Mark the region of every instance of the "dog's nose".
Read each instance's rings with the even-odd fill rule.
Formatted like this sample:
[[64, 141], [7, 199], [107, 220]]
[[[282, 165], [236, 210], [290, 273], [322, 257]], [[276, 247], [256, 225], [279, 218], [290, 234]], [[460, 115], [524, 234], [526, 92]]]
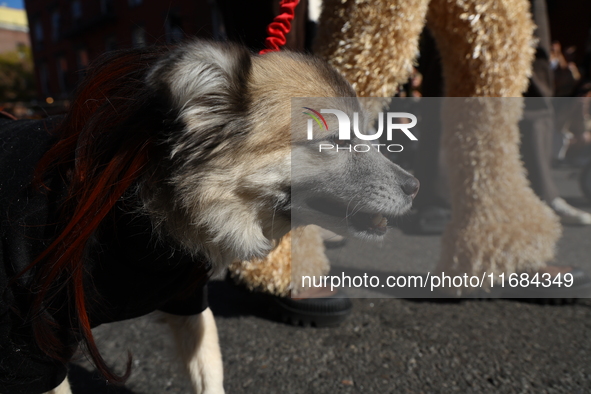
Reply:
[[411, 196], [413, 199], [417, 194], [420, 188], [420, 184], [419, 180], [414, 177], [411, 177], [402, 184], [401, 187], [404, 193]]

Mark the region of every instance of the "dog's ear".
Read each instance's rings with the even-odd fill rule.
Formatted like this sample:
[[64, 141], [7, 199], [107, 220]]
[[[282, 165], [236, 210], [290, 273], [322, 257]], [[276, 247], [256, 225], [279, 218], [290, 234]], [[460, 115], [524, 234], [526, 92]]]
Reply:
[[168, 95], [174, 105], [180, 110], [184, 109], [190, 104], [198, 104], [208, 105], [212, 111], [229, 110], [228, 105], [233, 105], [232, 111], [244, 108], [242, 100], [247, 91], [247, 84], [251, 68], [251, 54], [246, 48], [230, 43], [222, 43], [202, 41], [197, 41], [176, 48], [154, 66], [148, 76], [148, 83], [154, 87], [161, 93]]
[[173, 118], [178, 126], [174, 132], [166, 137], [170, 150], [170, 157], [183, 163], [207, 160], [208, 154], [221, 144], [238, 137], [249, 128], [244, 124], [250, 104], [248, 89], [248, 82], [251, 69], [251, 53], [243, 47], [229, 43], [222, 43], [197, 41], [177, 48], [161, 59], [152, 69], [147, 77], [148, 85], [155, 89], [159, 97], [164, 97], [169, 103], [169, 118]]
[[[202, 77], [205, 72], [206, 78], [212, 77], [207, 81], [203, 81], [209, 86], [203, 87], [211, 93], [217, 92], [228, 96], [224, 97], [233, 105], [233, 111], [246, 109], [244, 99], [247, 92], [247, 85], [252, 65], [251, 59], [252, 55], [245, 47], [236, 45], [231, 43], [200, 43], [196, 42], [188, 47], [188, 52], [183, 65], [187, 69], [178, 71], [187, 73], [178, 76], [185, 76], [190, 79], [196, 76]], [[205, 61], [204, 66], [210, 67], [210, 71], [215, 70], [215, 72], [209, 76], [207, 74], [208, 70], [199, 70], [195, 68], [196, 63], [200, 61]], [[215, 89], [223, 86], [226, 89]]]

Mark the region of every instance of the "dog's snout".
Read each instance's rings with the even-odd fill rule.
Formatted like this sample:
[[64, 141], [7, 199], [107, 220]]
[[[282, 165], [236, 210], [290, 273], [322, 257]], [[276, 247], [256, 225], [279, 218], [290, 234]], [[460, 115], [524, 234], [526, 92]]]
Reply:
[[414, 177], [411, 177], [408, 179], [403, 183], [402, 183], [401, 187], [404, 193], [412, 197], [413, 199], [417, 194], [418, 192], [420, 187], [420, 183], [418, 179]]

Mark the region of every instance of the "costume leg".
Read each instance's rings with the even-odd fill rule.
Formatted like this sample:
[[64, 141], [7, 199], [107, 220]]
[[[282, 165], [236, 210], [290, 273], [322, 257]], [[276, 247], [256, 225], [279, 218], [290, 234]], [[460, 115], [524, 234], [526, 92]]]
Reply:
[[[360, 97], [382, 97], [389, 98], [395, 95], [399, 83], [406, 82], [410, 74], [418, 49], [419, 36], [425, 24], [425, 17], [429, 0], [392, 0], [388, 1], [360, 0], [353, 1], [325, 0], [323, 4], [314, 51], [318, 55], [326, 60], [350, 82]], [[382, 108], [378, 107], [373, 112], [377, 113]]]
[[529, 12], [529, 2], [525, 0], [431, 0], [427, 22], [438, 44], [442, 58], [446, 95], [454, 97], [472, 97], [472, 99], [449, 99], [444, 103], [442, 140], [449, 169], [452, 200], [452, 219], [443, 236], [441, 258], [437, 270], [455, 274], [507, 273], [539, 269], [554, 257], [555, 245], [561, 231], [557, 218], [552, 212], [533, 192], [529, 186], [519, 154], [519, 137], [518, 122], [522, 114], [522, 99], [507, 97], [520, 97], [527, 87], [533, 53], [532, 36], [534, 27]]

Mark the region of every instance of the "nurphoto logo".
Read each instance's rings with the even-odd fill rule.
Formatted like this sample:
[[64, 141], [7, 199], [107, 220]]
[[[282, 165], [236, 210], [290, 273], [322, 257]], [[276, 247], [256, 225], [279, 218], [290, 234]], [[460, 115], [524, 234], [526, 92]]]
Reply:
[[[351, 144], [352, 137], [351, 130], [352, 129], [355, 137], [363, 141], [374, 141], [379, 140], [385, 129], [387, 141], [392, 141], [393, 130], [401, 130], [411, 141], [417, 141], [416, 137], [409, 129], [413, 127], [417, 124], [417, 119], [415, 115], [405, 112], [387, 112], [385, 117], [386, 123], [384, 128], [384, 113], [379, 113], [378, 118], [378, 127], [375, 133], [371, 134], [363, 134], [359, 128], [359, 113], [353, 112], [353, 128], [351, 128], [351, 121], [348, 115], [344, 111], [333, 109], [321, 109], [318, 111], [308, 107], [302, 107], [308, 111], [302, 112], [310, 117], [307, 123], [307, 140], [314, 140], [314, 123], [316, 123], [320, 129], [328, 131], [328, 123], [322, 114], [331, 114], [336, 115], [339, 127], [338, 134], [338, 139], [339, 143], [319, 143], [319, 151], [332, 151], [365, 152], [370, 151], [372, 146], [378, 150], [384, 147], [390, 152], [402, 152], [403, 146], [399, 144], [382, 144], [378, 143], [366, 144]], [[406, 123], [400, 123], [401, 120], [410, 120]]]

